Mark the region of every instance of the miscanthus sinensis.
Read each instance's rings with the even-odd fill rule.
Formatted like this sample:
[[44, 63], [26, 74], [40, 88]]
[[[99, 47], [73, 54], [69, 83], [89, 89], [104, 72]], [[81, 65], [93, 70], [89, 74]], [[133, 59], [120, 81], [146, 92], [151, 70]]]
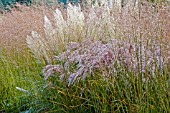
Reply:
[[[81, 9], [80, 5], [76, 6], [74, 6], [70, 4], [68, 4], [67, 11], [67, 19], [65, 20], [60, 10], [56, 9], [53, 13], [55, 22], [55, 24], [53, 27], [47, 16], [44, 16], [44, 24], [45, 38], [41, 37], [40, 34], [36, 33], [38, 35], [38, 38], [34, 38], [37, 37], [37, 36], [33, 36], [35, 33], [32, 33], [32, 36], [27, 37], [27, 42], [28, 46], [36, 57], [38, 59], [42, 59], [42, 58], [49, 62], [52, 60], [48, 58], [51, 57], [47, 54], [50, 49], [50, 52], [60, 51], [64, 50], [64, 47], [65, 43], [72, 41], [77, 42], [77, 41], [81, 41], [87, 38], [88, 37], [90, 37], [96, 40], [100, 39], [104, 40], [107, 39], [102, 37], [113, 37], [114, 35], [114, 19], [110, 13], [110, 12], [109, 8], [101, 7], [96, 9], [92, 8], [89, 10], [91, 10], [88, 14], [88, 15], [85, 20], [85, 18], [84, 14], [81, 10]], [[39, 51], [44, 51], [42, 52]]]
[[27, 42], [27, 44], [31, 51], [34, 55], [36, 59], [37, 57], [38, 61], [42, 62], [47, 61], [45, 62], [50, 62], [50, 59], [47, 52], [49, 49], [45, 40], [43, 40], [45, 39], [41, 37], [36, 31], [32, 31], [31, 34], [33, 36], [27, 36], [26, 40]]

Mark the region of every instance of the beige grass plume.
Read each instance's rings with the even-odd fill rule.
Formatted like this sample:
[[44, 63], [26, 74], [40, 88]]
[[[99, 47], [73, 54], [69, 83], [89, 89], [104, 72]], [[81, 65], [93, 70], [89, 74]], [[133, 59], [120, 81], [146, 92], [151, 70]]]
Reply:
[[45, 43], [45, 40], [41, 37], [40, 36], [36, 31], [32, 31], [31, 34], [33, 36], [27, 36], [26, 40], [27, 44], [31, 51], [37, 59], [38, 61], [46, 63], [44, 62], [50, 62], [49, 55], [48, 57], [47, 51], [47, 47]]
[[65, 21], [61, 12], [59, 9], [56, 9], [54, 13], [53, 13], [55, 21], [55, 26], [56, 26], [55, 30], [59, 36], [58, 38], [60, 38], [64, 44], [65, 38], [64, 33], [67, 32], [67, 28], [66, 21]]

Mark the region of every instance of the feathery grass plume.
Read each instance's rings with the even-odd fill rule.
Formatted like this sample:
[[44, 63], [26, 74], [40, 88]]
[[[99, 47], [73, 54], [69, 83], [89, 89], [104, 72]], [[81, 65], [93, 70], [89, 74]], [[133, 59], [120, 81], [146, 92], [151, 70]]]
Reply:
[[130, 10], [134, 10], [136, 12], [140, 11], [139, 10], [139, 0], [129, 0], [127, 1], [123, 1], [122, 4], [124, 10], [126, 11]]
[[48, 62], [49, 64], [50, 60], [47, 52], [48, 49], [45, 41], [37, 32], [33, 31], [31, 33], [32, 36], [27, 36], [26, 40], [27, 44], [31, 51], [37, 59], [39, 61], [44, 63]]
[[[90, 11], [87, 22], [87, 26], [89, 27], [88, 29], [88, 33], [86, 34], [88, 37], [92, 37], [96, 40], [100, 39], [101, 40], [105, 41], [115, 37], [115, 27], [114, 22], [115, 24], [114, 19], [115, 18], [110, 12], [111, 10], [107, 7], [101, 7], [98, 9], [91, 9], [91, 13]], [[100, 14], [97, 14], [98, 13]]]
[[31, 34], [33, 36], [27, 36], [26, 41], [28, 46], [31, 50], [31, 51], [34, 55], [35, 57], [39, 62], [47, 64], [51, 62], [50, 56], [51, 52], [52, 52], [57, 49], [56, 46], [56, 40], [54, 36], [55, 32], [55, 30], [52, 26], [52, 25], [47, 17], [48, 16], [44, 16], [44, 29], [46, 37], [46, 39], [45, 39], [39, 35], [36, 31], [32, 31]]
[[86, 37], [90, 37], [94, 39], [96, 39], [97, 36], [98, 38], [98, 32], [97, 31], [100, 26], [99, 25], [99, 21], [98, 23], [99, 18], [94, 9], [92, 9], [94, 8], [90, 9], [90, 11], [88, 15], [88, 20], [87, 18], [86, 24], [87, 30]]
[[52, 32], [53, 30], [52, 24], [51, 23], [47, 17], [48, 16], [44, 16], [44, 28], [46, 36], [49, 36], [47, 35], [52, 34], [50, 36], [54, 33]]
[[[95, 75], [96, 72], [98, 72], [98, 76], [102, 75], [104, 79], [107, 79], [107, 77], [112, 77], [114, 72], [119, 71], [120, 71], [117, 67], [117, 66], [122, 68], [129, 72], [134, 72], [137, 78], [139, 73], [142, 73], [143, 77], [143, 81], [145, 81], [146, 77], [144, 77], [145, 73], [149, 73], [153, 76], [155, 75], [156, 70], [162, 71], [163, 67], [162, 67], [165, 63], [160, 53], [160, 49], [158, 45], [152, 53], [148, 47], [147, 49], [144, 45], [142, 46], [137, 46], [134, 44], [129, 43], [125, 41], [121, 41], [115, 39], [107, 42], [108, 43], [104, 43], [100, 41], [94, 41], [86, 40], [79, 44], [74, 42], [67, 45], [66, 50], [65, 52], [61, 53], [57, 56], [54, 58], [60, 62], [64, 62], [64, 66], [63, 64], [57, 64], [59, 65], [64, 69], [63, 73], [66, 78], [67, 78], [68, 82], [68, 86], [75, 83], [76, 81], [81, 79], [85, 79], [87, 75]], [[53, 70], [53, 67], [49, 67], [50, 72], [49, 73], [47, 78], [46, 79], [50, 76], [50, 74], [57, 71]], [[72, 68], [70, 68], [74, 65], [76, 67]], [[148, 68], [148, 70], [145, 69]], [[143, 65], [138, 65], [141, 64]], [[159, 68], [156, 67], [158, 66]]]
[[[63, 70], [62, 69], [60, 65], [46, 65], [44, 69], [43, 70], [44, 79], [47, 80], [49, 76], [50, 76], [56, 72], [58, 73], [62, 73]], [[63, 74], [61, 74], [61, 77], [63, 77]]]
[[81, 9], [80, 4], [77, 8], [77, 6], [73, 6], [70, 4], [68, 4], [67, 13], [67, 21], [68, 25], [71, 25], [72, 27], [72, 25], [76, 27], [78, 26], [82, 27], [84, 24], [84, 15], [82, 11], [81, 13]]
[[61, 38], [61, 39], [64, 44], [65, 39], [64, 36], [65, 38], [64, 33], [68, 31], [66, 30], [67, 28], [66, 22], [63, 17], [61, 11], [58, 9], [56, 9], [54, 13], [53, 13], [55, 21], [56, 26], [55, 24], [56, 27], [55, 30], [57, 33], [55, 34], [59, 36], [56, 38]]
[[47, 16], [44, 16], [44, 29], [46, 37], [47, 41], [46, 39], [46, 44], [48, 44], [49, 48], [49, 50], [50, 48], [52, 52], [53, 51], [57, 49], [56, 44], [57, 46], [57, 42], [55, 34], [56, 34], [56, 29], [53, 28], [51, 23], [49, 19], [48, 20]]
[[115, 2], [114, 6], [115, 6], [119, 9], [121, 9], [122, 5], [122, 0], [115, 0]]
[[80, 37], [83, 35], [80, 35], [84, 32], [84, 28], [83, 30], [85, 24], [84, 21], [85, 18], [83, 12], [82, 13], [81, 8], [79, 4], [77, 5], [79, 6], [73, 6], [70, 4], [68, 4], [67, 11], [67, 23], [69, 35], [68, 36], [70, 37], [69, 41], [72, 37], [72, 39], [78, 40], [83, 37]]

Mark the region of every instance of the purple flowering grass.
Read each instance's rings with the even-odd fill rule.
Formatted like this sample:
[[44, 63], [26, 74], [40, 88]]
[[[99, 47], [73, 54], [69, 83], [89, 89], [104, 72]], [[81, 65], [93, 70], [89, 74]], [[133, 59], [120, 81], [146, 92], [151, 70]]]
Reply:
[[[96, 70], [98, 72], [104, 77], [109, 77], [114, 76], [113, 72], [117, 71], [115, 66], [120, 66], [126, 70], [127, 71], [132, 72], [138, 75], [139, 72], [143, 74], [147, 73], [146, 72], [146, 68], [149, 73], [153, 75], [158, 66], [160, 72], [161, 71], [162, 71], [164, 60], [163, 62], [163, 58], [161, 55], [160, 47], [158, 46], [154, 49], [152, 51], [144, 46], [145, 45], [140, 46], [135, 44], [131, 44], [124, 41], [116, 40], [112, 40], [108, 42], [96, 41], [87, 40], [80, 43], [72, 42], [66, 45], [66, 51], [65, 51], [54, 57], [58, 62], [64, 62], [64, 64], [60, 63], [56, 65], [47, 65], [44, 69], [44, 75], [45, 81], [50, 76], [55, 73], [59, 73], [61, 79], [66, 78], [68, 79], [68, 86], [75, 83], [76, 80], [84, 79], [87, 77], [85, 76], [95, 75]], [[73, 67], [74, 65], [74, 68], [70, 68]]]

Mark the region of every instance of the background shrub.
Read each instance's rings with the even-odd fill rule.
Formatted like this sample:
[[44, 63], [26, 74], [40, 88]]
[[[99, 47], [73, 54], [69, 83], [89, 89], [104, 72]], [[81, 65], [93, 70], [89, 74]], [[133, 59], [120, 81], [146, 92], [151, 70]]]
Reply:
[[[33, 0], [1, 0], [0, 3], [0, 10], [5, 9], [6, 10], [10, 10], [10, 6], [12, 8], [16, 3], [17, 2], [22, 4], [31, 5], [32, 1]], [[8, 8], [8, 6], [9, 6], [9, 7]]]
[[[9, 9], [7, 8], [8, 4], [10, 7], [13, 7], [14, 4], [16, 4], [16, 2], [23, 4], [30, 5], [34, 3], [35, 4], [40, 4], [38, 5], [42, 4], [43, 1], [41, 0], [0, 0], [0, 8], [1, 10], [4, 6], [5, 9]], [[58, 2], [61, 3], [61, 2], [65, 4], [66, 4], [67, 0], [45, 0], [45, 4], [48, 5], [57, 4]], [[80, 0], [70, 0], [70, 2], [77, 2]]]

